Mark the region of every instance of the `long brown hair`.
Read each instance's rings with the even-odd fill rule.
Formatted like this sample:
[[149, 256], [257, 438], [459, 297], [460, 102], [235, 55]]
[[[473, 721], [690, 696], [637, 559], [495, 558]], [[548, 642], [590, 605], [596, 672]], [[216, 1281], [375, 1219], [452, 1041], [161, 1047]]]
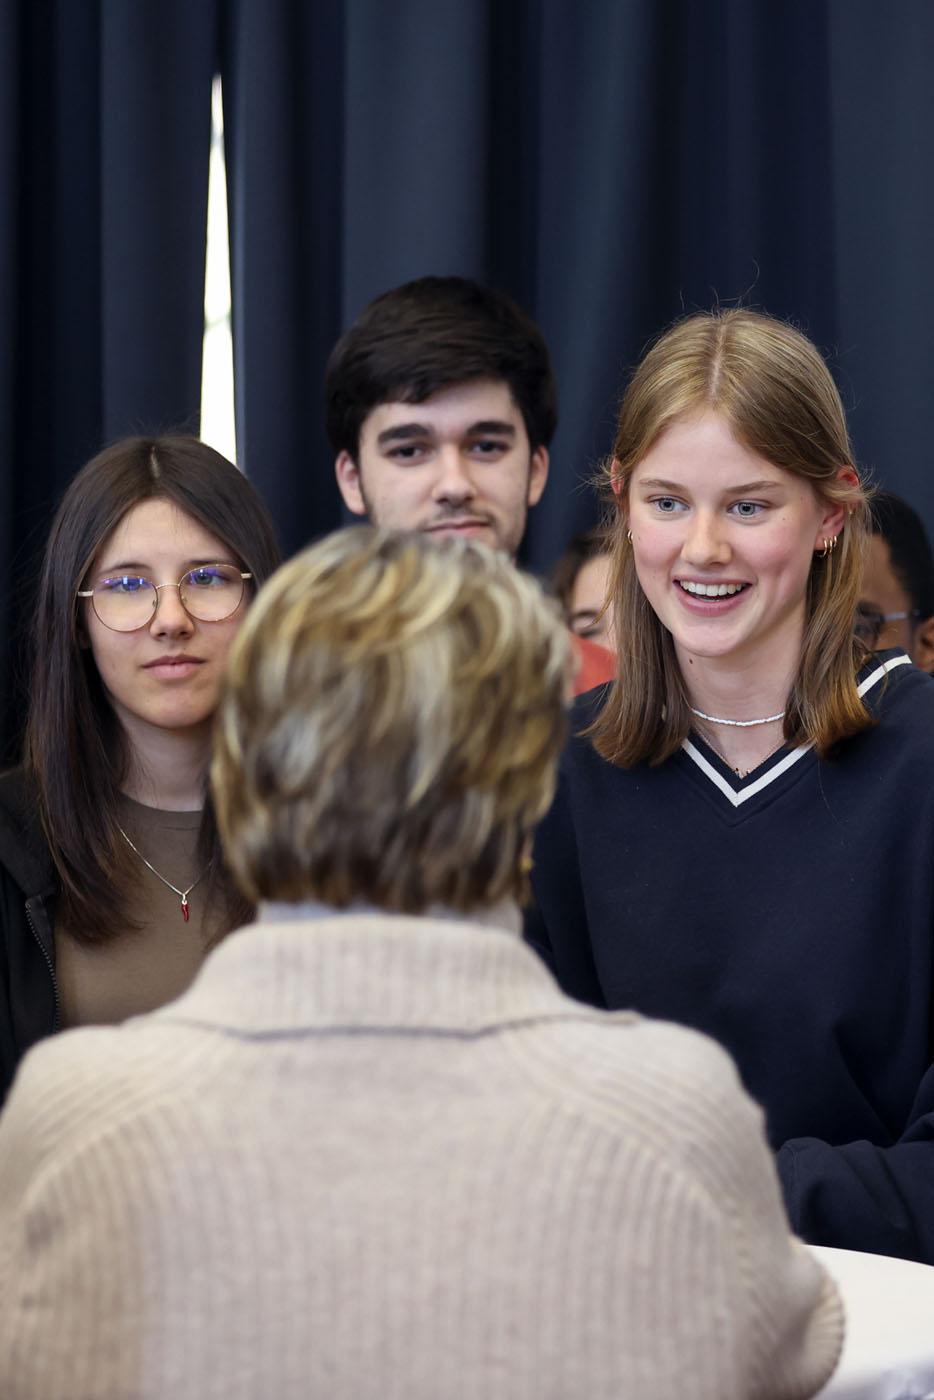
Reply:
[[[260, 497], [233, 464], [199, 440], [181, 435], [120, 440], [88, 462], [69, 485], [53, 521], [41, 571], [36, 609], [24, 760], [61, 888], [55, 921], [85, 941], [103, 942], [127, 930], [126, 894], [136, 873], [131, 854], [118, 836], [118, 802], [129, 759], [125, 734], [109, 703], [89, 648], [81, 646], [77, 594], [103, 543], [131, 508], [154, 497], [170, 500], [223, 542], [258, 586], [278, 565], [279, 555], [272, 523]], [[204, 862], [211, 861], [211, 898], [220, 903], [226, 930], [249, 917], [249, 906], [236, 891], [223, 862], [212, 806], [207, 800], [198, 841]]]
[[762, 314], [741, 308], [694, 314], [675, 324], [652, 346], [635, 371], [622, 402], [613, 454], [600, 475], [611, 515], [612, 563], [610, 594], [615, 600], [619, 677], [590, 732], [598, 752], [609, 761], [626, 768], [640, 762], [661, 763], [680, 747], [690, 728], [690, 705], [671, 635], [662, 625], [640, 587], [628, 538], [628, 491], [633, 472], [664, 431], [676, 422], [713, 409], [742, 444], [776, 466], [808, 481], [820, 499], [846, 507], [846, 522], [833, 552], [814, 558], [807, 589], [805, 630], [799, 667], [785, 706], [784, 736], [787, 743], [811, 742], [822, 756], [873, 722], [857, 691], [856, 672], [866, 652], [852, 634], [868, 528], [868, 492], [858, 481], [841, 477], [840, 470], [854, 461], [842, 404], [829, 370], [813, 344], [793, 327]]

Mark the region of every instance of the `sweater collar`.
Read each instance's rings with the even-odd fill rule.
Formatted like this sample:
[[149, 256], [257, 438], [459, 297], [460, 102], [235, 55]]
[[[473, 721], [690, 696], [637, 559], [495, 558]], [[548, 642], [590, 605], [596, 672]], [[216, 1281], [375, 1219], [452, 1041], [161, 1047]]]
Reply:
[[337, 912], [291, 906], [288, 919], [281, 906], [256, 923], [231, 934], [212, 952], [190, 990], [158, 1014], [161, 1018], [216, 1026], [247, 1035], [343, 1027], [441, 1030], [477, 1034], [509, 1021], [578, 1015], [588, 1019], [598, 1014], [565, 998], [538, 957], [513, 932], [453, 915], [402, 916], [373, 910]]
[[[315, 921], [325, 919], [339, 918], [346, 914], [352, 915], [383, 916], [385, 911], [365, 901], [356, 901], [344, 910], [322, 902], [309, 900], [295, 903], [272, 901], [261, 902], [257, 912], [257, 922], [266, 923], [295, 922], [305, 920]], [[505, 900], [491, 908], [465, 913], [442, 905], [432, 906], [423, 917], [446, 921], [460, 922], [520, 934], [522, 926], [522, 918], [519, 908], [514, 902]]]

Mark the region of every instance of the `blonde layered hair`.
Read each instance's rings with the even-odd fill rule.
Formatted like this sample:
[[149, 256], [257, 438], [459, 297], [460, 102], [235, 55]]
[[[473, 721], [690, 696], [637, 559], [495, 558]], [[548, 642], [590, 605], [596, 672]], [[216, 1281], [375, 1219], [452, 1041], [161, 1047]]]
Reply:
[[612, 459], [604, 465], [602, 481], [613, 521], [610, 595], [615, 601], [619, 678], [590, 733], [600, 755], [619, 766], [661, 763], [679, 748], [690, 730], [690, 705], [671, 635], [656, 616], [640, 586], [628, 537], [628, 490], [634, 470], [669, 426], [711, 410], [719, 414], [739, 442], [774, 465], [808, 481], [821, 500], [846, 507], [846, 521], [833, 553], [814, 556], [806, 596], [806, 620], [799, 668], [786, 703], [784, 738], [790, 745], [811, 741], [822, 756], [873, 722], [857, 693], [856, 672], [866, 652], [852, 634], [869, 526], [867, 492], [854, 476], [839, 474], [854, 461], [842, 404], [828, 368], [812, 343], [794, 328], [765, 315], [740, 308], [692, 315], [671, 327], [651, 348], [637, 368], [623, 398]]
[[555, 609], [532, 579], [520, 575], [506, 559], [479, 546], [357, 527], [336, 533], [286, 564], [261, 591], [235, 641], [219, 713], [212, 772], [217, 815], [230, 868], [245, 894], [254, 901], [315, 899], [339, 908], [361, 900], [391, 911], [418, 913], [438, 903], [464, 912], [527, 896], [526, 855], [529, 834], [552, 801], [556, 760], [565, 735], [570, 643]]

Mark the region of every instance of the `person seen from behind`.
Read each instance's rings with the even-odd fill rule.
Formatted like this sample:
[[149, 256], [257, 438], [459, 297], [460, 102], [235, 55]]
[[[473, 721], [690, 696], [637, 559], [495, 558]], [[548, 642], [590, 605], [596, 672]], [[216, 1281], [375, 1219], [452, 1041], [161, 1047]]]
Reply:
[[688, 1393], [697, 1400], [810, 1396], [827, 1380], [839, 1351], [843, 1321], [835, 1289], [812, 1256], [790, 1237], [758, 1110], [742, 1091], [727, 1055], [698, 1033], [571, 1002], [518, 934], [533, 828], [549, 804], [566, 721], [570, 639], [540, 587], [483, 545], [354, 528], [329, 538], [295, 558], [261, 591], [233, 647], [214, 749], [213, 795], [230, 867], [259, 916], [213, 950], [193, 987], [171, 1006], [117, 1028], [79, 1030], [37, 1046], [24, 1063], [0, 1127], [0, 1389], [6, 1400], [117, 1400], [331, 1396], [331, 1400], [548, 1397], [602, 1400]]

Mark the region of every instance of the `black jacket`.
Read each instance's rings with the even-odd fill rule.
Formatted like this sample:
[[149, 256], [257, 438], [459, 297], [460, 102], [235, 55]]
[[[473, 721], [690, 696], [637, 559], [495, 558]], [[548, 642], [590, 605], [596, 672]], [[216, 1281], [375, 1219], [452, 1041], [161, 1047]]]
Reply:
[[21, 769], [0, 776], [0, 1105], [5, 1099], [19, 1062], [31, 1045], [58, 1028], [57, 988], [55, 984], [53, 922], [58, 879]]

